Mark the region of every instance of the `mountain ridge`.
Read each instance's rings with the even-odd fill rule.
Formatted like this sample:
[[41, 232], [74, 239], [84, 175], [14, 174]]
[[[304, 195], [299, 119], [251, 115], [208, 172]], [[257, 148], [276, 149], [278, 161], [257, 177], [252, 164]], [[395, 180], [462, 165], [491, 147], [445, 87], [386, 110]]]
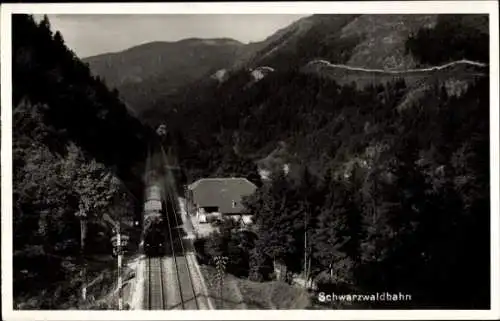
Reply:
[[238, 54], [238, 49], [242, 44], [229, 38], [207, 39], [190, 38], [174, 42], [154, 42], [133, 47], [118, 53], [112, 53], [90, 57], [83, 60], [89, 65], [93, 73], [103, 78], [108, 86], [117, 88], [121, 97], [135, 112], [140, 114], [142, 105], [147, 105], [161, 96], [174, 92], [178, 89], [226, 66], [226, 62]]
[[[117, 74], [130, 74], [121, 83], [113, 80], [121, 75], [108, 75], [103, 69], [103, 63], [89, 64], [95, 74], [103, 76], [109, 85], [116, 86], [122, 97], [139, 116], [147, 110], [158, 108], [169, 108], [170, 96], [182, 95], [186, 92], [193, 92], [185, 87], [195, 87], [202, 83], [210, 84], [211, 80], [221, 82], [243, 70], [252, 70], [261, 66], [268, 66], [279, 72], [289, 69], [298, 69], [309, 72], [311, 68], [306, 68], [311, 61], [320, 60], [327, 61], [338, 70], [324, 68], [315, 70], [326, 75], [338, 72], [343, 73], [368, 72], [389, 74], [391, 70], [411, 70], [418, 70], [464, 59], [479, 60], [483, 42], [478, 43], [476, 51], [470, 50], [470, 58], [464, 49], [457, 48], [455, 58], [441, 61], [434, 57], [416, 56], [418, 43], [412, 39], [418, 35], [434, 47], [461, 46], [462, 39], [452, 41], [440, 35], [461, 28], [465, 38], [487, 33], [487, 22], [483, 16], [479, 15], [472, 17], [465, 15], [378, 15], [374, 14], [332, 15], [319, 14], [303, 17], [270, 35], [262, 41], [245, 44], [238, 42], [227, 51], [224, 57], [211, 63], [205, 61], [187, 62], [189, 55], [186, 50], [178, 57], [164, 58], [160, 51], [150, 54], [161, 60], [150, 76], [134, 60], [127, 65], [111, 62]], [[189, 38], [175, 42], [176, 46], [183, 42], [201, 41], [197, 38]], [[116, 55], [113, 60], [124, 60], [123, 55]], [[351, 81], [353, 77], [340, 76], [344, 79]], [[234, 43], [231, 39], [222, 38], [225, 42]], [[208, 47], [201, 46], [198, 51], [205, 51]], [[166, 69], [160, 66], [166, 64], [172, 65]]]
[[143, 47], [160, 45], [187, 44], [185, 43], [195, 44], [199, 43], [200, 44], [207, 43], [211, 44], [219, 42], [223, 44], [228, 44], [245, 45], [245, 44], [235, 39], [226, 37], [212, 38], [191, 37], [189, 38], [183, 38], [178, 40], [172, 41], [155, 41], [147, 42], [131, 46], [124, 49], [96, 54], [80, 58], [84, 61], [108, 55], [119, 54], [132, 51], [143, 48]]

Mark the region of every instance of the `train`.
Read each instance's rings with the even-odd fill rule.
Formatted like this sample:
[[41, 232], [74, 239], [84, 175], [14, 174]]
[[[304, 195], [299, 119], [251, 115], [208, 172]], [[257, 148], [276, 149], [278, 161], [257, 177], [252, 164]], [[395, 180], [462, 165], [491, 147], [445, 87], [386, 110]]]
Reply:
[[145, 254], [153, 256], [163, 253], [165, 245], [166, 228], [163, 210], [165, 208], [162, 206], [162, 211], [154, 211], [145, 213], [144, 238], [144, 248]]
[[[150, 170], [146, 176], [151, 183], [146, 190], [143, 211], [143, 219], [144, 253], [149, 256], [154, 256], [163, 254], [169, 243], [165, 241], [169, 232], [167, 226], [167, 208], [172, 209], [173, 204], [171, 199], [168, 204], [165, 198], [166, 191], [164, 190], [166, 182], [161, 183], [158, 178], [162, 176], [160, 173]], [[174, 176], [178, 175], [182, 173], [180, 170], [173, 169], [169, 169]], [[174, 177], [175, 183], [180, 181]], [[173, 223], [172, 218], [170, 218], [170, 223]]]
[[160, 222], [155, 222], [150, 225], [147, 229], [144, 240], [144, 251], [147, 256], [160, 256], [165, 253], [166, 245], [165, 247], [166, 239], [166, 230], [164, 225], [162, 221], [158, 221]]
[[158, 185], [151, 185], [146, 192], [146, 199], [144, 205], [144, 250], [146, 255], [153, 256], [164, 254], [165, 244], [166, 227], [165, 224], [165, 207], [161, 195], [161, 187]]

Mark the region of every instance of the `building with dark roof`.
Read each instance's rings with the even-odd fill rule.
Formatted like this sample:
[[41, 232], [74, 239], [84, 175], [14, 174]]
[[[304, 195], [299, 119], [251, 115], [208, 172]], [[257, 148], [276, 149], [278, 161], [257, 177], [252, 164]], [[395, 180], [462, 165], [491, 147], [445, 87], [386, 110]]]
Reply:
[[253, 194], [256, 190], [257, 186], [245, 178], [203, 178], [191, 184], [187, 187], [188, 197], [190, 201], [196, 208], [197, 215], [208, 213], [219, 213], [223, 215], [241, 215], [245, 214], [245, 208], [242, 203], [243, 197]]

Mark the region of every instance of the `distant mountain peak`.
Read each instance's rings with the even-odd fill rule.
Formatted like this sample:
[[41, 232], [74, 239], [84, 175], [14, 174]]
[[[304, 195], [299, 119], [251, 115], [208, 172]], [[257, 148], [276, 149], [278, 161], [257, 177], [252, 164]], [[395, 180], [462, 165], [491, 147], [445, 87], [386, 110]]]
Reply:
[[177, 41], [176, 43], [185, 43], [207, 45], [230, 45], [241, 46], [245, 45], [243, 43], [231, 38], [203, 38], [191, 37], [193, 38], [188, 38]]
[[117, 53], [99, 55], [84, 59], [94, 74], [101, 76], [105, 80], [107, 85], [118, 89], [122, 98], [134, 109], [139, 113], [150, 107], [150, 103], [160, 95], [166, 95], [173, 94], [182, 87], [208, 76], [228, 66], [235, 58], [243, 44], [234, 39], [224, 38], [203, 39], [199, 38], [190, 38], [172, 42], [157, 41], [139, 45]]

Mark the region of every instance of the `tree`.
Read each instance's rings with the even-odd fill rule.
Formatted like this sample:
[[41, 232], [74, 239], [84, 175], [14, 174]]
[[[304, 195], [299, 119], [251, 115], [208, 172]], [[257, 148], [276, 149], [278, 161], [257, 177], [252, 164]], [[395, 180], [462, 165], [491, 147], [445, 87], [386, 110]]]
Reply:
[[220, 296], [220, 306], [222, 309], [223, 305], [223, 283], [225, 276], [225, 271], [228, 259], [228, 257], [224, 256], [215, 256], [214, 259], [216, 267], [217, 273], [217, 279], [219, 280]]
[[327, 270], [330, 277], [330, 282], [340, 287], [353, 286], [356, 282], [354, 278], [359, 244], [358, 243], [358, 223], [352, 218], [357, 214], [352, 203], [353, 198], [345, 183], [336, 182], [332, 180], [330, 183], [330, 192], [324, 203], [318, 218], [318, 226], [314, 233], [313, 241], [315, 246], [314, 255], [321, 268], [317, 269], [317, 273], [321, 271]]

